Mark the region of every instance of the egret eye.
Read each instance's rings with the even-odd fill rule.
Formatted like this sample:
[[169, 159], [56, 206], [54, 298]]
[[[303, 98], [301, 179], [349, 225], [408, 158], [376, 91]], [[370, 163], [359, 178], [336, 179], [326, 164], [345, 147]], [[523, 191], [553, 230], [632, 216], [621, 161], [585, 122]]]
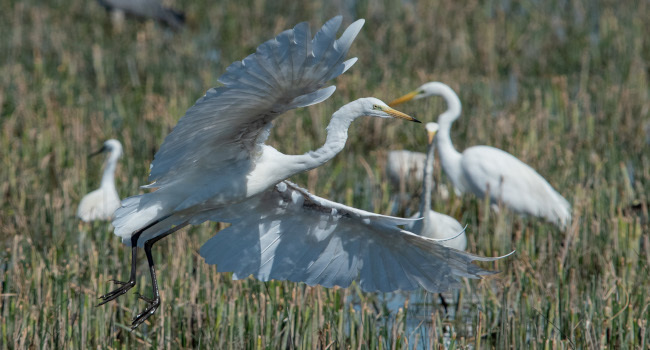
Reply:
[[382, 110], [382, 109], [381, 107], [377, 105], [373, 105], [372, 109], [375, 110]]

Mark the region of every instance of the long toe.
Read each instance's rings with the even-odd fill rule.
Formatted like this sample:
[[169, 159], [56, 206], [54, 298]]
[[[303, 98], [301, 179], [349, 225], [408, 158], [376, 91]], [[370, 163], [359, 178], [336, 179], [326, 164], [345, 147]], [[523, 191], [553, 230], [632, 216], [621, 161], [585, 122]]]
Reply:
[[137, 293], [138, 300], [139, 299], [140, 299], [148, 303], [149, 304], [153, 304], [155, 303], [155, 299], [151, 298], [148, 298], [143, 295], [139, 293]]
[[149, 305], [143, 312], [139, 314], [133, 319], [132, 323], [131, 330], [135, 330], [139, 325], [143, 323], [156, 312], [160, 304], [159, 300], [154, 299], [154, 302]]
[[128, 282], [115, 281], [111, 281], [116, 284], [120, 285], [120, 287], [110, 292], [99, 297], [102, 301], [96, 306], [100, 306], [110, 301], [115, 299], [124, 294], [130, 289], [135, 286], [135, 281], [126, 281]]

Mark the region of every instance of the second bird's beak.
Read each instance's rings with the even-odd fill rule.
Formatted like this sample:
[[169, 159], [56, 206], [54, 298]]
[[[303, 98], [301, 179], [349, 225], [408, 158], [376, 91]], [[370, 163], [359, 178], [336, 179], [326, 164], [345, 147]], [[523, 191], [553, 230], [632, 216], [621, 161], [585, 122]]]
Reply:
[[89, 158], [95, 156], [104, 152], [107, 150], [106, 146], [102, 146], [102, 148], [101, 148], [97, 151], [92, 153], [88, 156]]
[[417, 91], [413, 91], [403, 96], [396, 99], [389, 103], [389, 106], [395, 106], [400, 104], [411, 100], [417, 96], [419, 92], [416, 90]]
[[433, 141], [435, 137], [436, 133], [436, 131], [429, 131], [427, 132], [428, 134], [428, 143], [429, 145], [432, 144]]
[[418, 122], [416, 123], [421, 123], [419, 120], [404, 113], [391, 108], [384, 108], [383, 111], [388, 114], [395, 118], [403, 119], [409, 121]]

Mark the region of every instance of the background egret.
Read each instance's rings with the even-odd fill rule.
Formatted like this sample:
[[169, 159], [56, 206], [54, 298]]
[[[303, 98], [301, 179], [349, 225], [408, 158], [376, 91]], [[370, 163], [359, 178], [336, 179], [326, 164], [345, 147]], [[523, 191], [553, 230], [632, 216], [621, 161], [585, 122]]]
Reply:
[[184, 13], [164, 6], [157, 0], [98, 0], [99, 4], [111, 12], [111, 16], [118, 21], [122, 21], [124, 16], [127, 15], [143, 18], [150, 18], [162, 22], [175, 29], [180, 29], [184, 25], [185, 17]]
[[376, 98], [363, 98], [347, 104], [332, 115], [325, 143], [321, 148], [301, 155], [285, 155], [265, 143], [275, 118], [287, 110], [311, 105], [327, 99], [335, 90], [334, 86], [322, 88], [325, 83], [349, 69], [357, 59], [345, 60], [345, 56], [364, 21], [359, 20], [350, 25], [337, 41], [335, 35], [342, 21], [342, 17], [335, 17], [326, 23], [311, 41], [307, 23], [302, 23], [259, 46], [256, 53], [239, 62], [233, 63], [219, 79], [225, 86], [210, 90], [190, 108], [165, 140], [152, 163], [149, 188], [158, 188], [155, 192], [127, 198], [114, 219], [115, 234], [132, 246], [131, 276], [128, 282], [115, 282], [121, 286], [101, 297], [103, 304], [123, 294], [135, 285], [135, 265], [138, 246], [144, 246], [153, 285], [153, 299], [140, 297], [148, 303], [147, 308], [133, 319], [132, 328], [136, 328], [156, 311], [160, 301], [151, 249], [155, 242], [189, 224], [198, 224], [208, 220], [234, 223], [230, 227], [220, 232], [203, 246], [201, 253], [208, 263], [217, 263], [219, 271], [235, 271], [235, 279], [252, 275], [262, 280], [283, 279], [327, 286], [348, 286], [353, 280], [360, 279], [360, 288], [370, 291], [387, 291], [423, 287], [430, 291], [441, 291], [455, 285], [457, 276], [475, 277], [489, 273], [470, 263], [474, 260], [494, 261], [453, 250], [396, 227], [406, 224], [408, 220], [372, 214], [318, 198], [283, 180], [295, 174], [318, 167], [339, 153], [345, 145], [348, 127], [357, 118], [363, 116], [416, 120], [391, 108]]
[[118, 140], [112, 139], [105, 141], [102, 148], [92, 155], [108, 152], [100, 187], [84, 196], [79, 204], [77, 211], [77, 216], [82, 220], [86, 222], [97, 220], [108, 220], [112, 218], [116, 209], [120, 207], [120, 199], [115, 186], [115, 174], [117, 163], [123, 152], [121, 143]]
[[426, 157], [426, 153], [403, 150], [393, 150], [388, 152], [386, 167], [386, 174], [393, 187], [403, 189], [406, 191], [410, 184], [421, 184]]
[[[392, 213], [396, 214], [400, 206], [405, 206], [411, 198], [413, 193], [417, 192], [418, 188], [422, 188], [423, 175], [427, 156], [425, 153], [405, 150], [393, 150], [388, 152], [386, 163], [386, 173], [390, 182], [394, 189], [397, 189], [396, 194], [391, 198], [394, 203]], [[437, 188], [436, 194], [444, 199], [449, 199], [449, 193], [446, 184], [436, 184], [432, 181], [431, 189]]]
[[410, 223], [405, 227], [415, 233], [432, 239], [441, 240], [439, 244], [459, 250], [465, 250], [467, 246], [467, 239], [462, 225], [453, 217], [431, 210], [431, 193], [433, 185], [433, 170], [435, 147], [433, 142], [435, 135], [439, 128], [438, 123], [430, 122], [426, 124], [428, 136], [428, 145], [423, 172], [423, 183], [422, 196], [419, 211], [411, 218], [417, 218], [422, 217], [422, 219]]
[[416, 90], [391, 102], [390, 105], [396, 105], [414, 99], [418, 99], [431, 96], [440, 96], [444, 98], [448, 106], [447, 110], [439, 116], [438, 121], [440, 129], [436, 137], [436, 141], [439, 151], [442, 168], [457, 189], [462, 192], [471, 192], [481, 198], [488, 196], [493, 204], [503, 203], [508, 207], [519, 213], [542, 217], [564, 228], [571, 219], [571, 208], [569, 202], [557, 192], [553, 188], [547, 181], [532, 168], [508, 153], [496, 148], [487, 146], [474, 146], [467, 149], [461, 154], [454, 148], [450, 135], [450, 129], [453, 122], [461, 115], [461, 103], [455, 92], [448, 86], [439, 82], [431, 82], [423, 85]]

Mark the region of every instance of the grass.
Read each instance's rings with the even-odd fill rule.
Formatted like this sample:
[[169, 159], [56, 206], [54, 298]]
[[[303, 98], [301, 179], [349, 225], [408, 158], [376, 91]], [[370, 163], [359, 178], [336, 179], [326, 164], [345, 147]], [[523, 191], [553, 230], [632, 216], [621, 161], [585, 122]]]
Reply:
[[[649, 84], [650, 41], [647, 35], [648, 2], [572, 1], [501, 1], [339, 1], [316, 3], [252, 0], [173, 3], [187, 12], [189, 27], [176, 34], [153, 22], [127, 21], [121, 31], [115, 29], [103, 9], [93, 1], [63, 0], [46, 2], [0, 0], [0, 209], [0, 343], [3, 348], [294, 348], [534, 348], [648, 348], [650, 341], [650, 234], [648, 208], [650, 188], [650, 97]], [[328, 289], [284, 282], [233, 281], [229, 274], [219, 274], [199, 258], [197, 250], [220, 226], [213, 223], [187, 229], [159, 243], [155, 251], [164, 302], [157, 314], [135, 332], [128, 332], [129, 320], [142, 306], [132, 293], [97, 309], [97, 296], [111, 288], [109, 279], [126, 277], [130, 252], [111, 234], [109, 224], [80, 224], [74, 214], [81, 196], [99, 185], [100, 161], [86, 157], [107, 138], [119, 138], [127, 152], [117, 171], [120, 196], [138, 194], [155, 151], [186, 109], [210, 87], [228, 64], [251, 53], [258, 44], [301, 21], [309, 21], [313, 29], [340, 12], [347, 22], [364, 17], [367, 23], [350, 51], [360, 61], [336, 82], [338, 90], [327, 102], [291, 113], [278, 121], [270, 141], [285, 153], [299, 153], [317, 147], [324, 139], [328, 116], [346, 101], [371, 95], [388, 101], [432, 79], [448, 83], [458, 92], [465, 110], [451, 132], [457, 149], [481, 143], [505, 149], [538, 170], [573, 204], [574, 222], [565, 233], [542, 221], [491, 212], [484, 203], [469, 196], [435, 199], [434, 207], [468, 224], [469, 252], [491, 256], [517, 250], [516, 255], [489, 267], [503, 271], [495, 277], [466, 283], [455, 318], [431, 302], [418, 311], [417, 299], [436, 300], [413, 293], [401, 308], [389, 308], [381, 295], [361, 293], [358, 288]], [[363, 120], [354, 123], [346, 149], [327, 165], [292, 179], [318, 195], [374, 212], [389, 213], [391, 192], [382, 169], [388, 149], [424, 150], [425, 133], [420, 127], [395, 121]], [[431, 120], [446, 107], [442, 101], [432, 99], [401, 107], [425, 121]], [[148, 281], [141, 261], [137, 290], [148, 293]], [[402, 215], [418, 206], [416, 197]]]

